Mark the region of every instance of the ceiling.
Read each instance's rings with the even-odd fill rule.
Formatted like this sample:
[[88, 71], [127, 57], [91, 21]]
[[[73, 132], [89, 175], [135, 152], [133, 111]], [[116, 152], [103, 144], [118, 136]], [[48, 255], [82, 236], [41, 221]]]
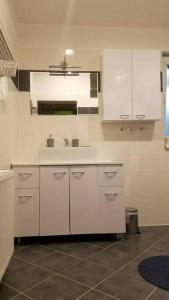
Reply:
[[169, 28], [169, 0], [12, 0], [11, 3], [16, 14], [19, 23], [38, 24], [68, 25], [102, 26], [125, 27], [139, 27], [162, 28]]

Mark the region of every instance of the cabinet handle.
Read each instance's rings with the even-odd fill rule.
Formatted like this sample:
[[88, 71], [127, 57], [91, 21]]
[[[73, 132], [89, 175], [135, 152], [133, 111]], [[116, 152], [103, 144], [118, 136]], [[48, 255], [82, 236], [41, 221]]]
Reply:
[[20, 172], [19, 174], [20, 176], [25, 175], [32, 175], [34, 173], [30, 172]]
[[33, 196], [31, 195], [19, 195], [18, 198], [31, 198]]
[[116, 174], [118, 172], [116, 171], [104, 171], [105, 174]]
[[136, 118], [139, 119], [143, 119], [147, 116], [143, 114], [141, 115], [136, 115]]
[[32, 199], [32, 195], [21, 195], [17, 197], [21, 200], [22, 204], [23, 203], [27, 202], [31, 197]]
[[77, 174], [75, 173], [80, 174], [84, 174], [86, 172], [82, 171], [72, 171], [72, 174]]
[[118, 194], [119, 193], [105, 193], [105, 196], [110, 199], [114, 199]]
[[119, 118], [124, 119], [128, 119], [130, 115], [126, 114], [124, 114], [119, 116], [121, 117]]
[[53, 172], [54, 175], [59, 175], [66, 174], [66, 171], [61, 172], [57, 171], [59, 172]]

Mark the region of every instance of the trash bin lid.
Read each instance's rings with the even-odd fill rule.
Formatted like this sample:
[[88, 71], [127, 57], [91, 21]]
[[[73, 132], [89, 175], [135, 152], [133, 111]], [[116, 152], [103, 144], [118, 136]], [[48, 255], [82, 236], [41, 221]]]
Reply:
[[138, 209], [133, 207], [126, 207], [125, 210], [127, 212], [134, 212], [132, 213], [136, 212], [134, 213], [138, 212]]

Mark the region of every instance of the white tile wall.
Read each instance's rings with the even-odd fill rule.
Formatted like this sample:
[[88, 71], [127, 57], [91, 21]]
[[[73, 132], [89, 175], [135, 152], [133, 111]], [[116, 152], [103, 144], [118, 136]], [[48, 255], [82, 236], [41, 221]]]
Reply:
[[16, 88], [10, 78], [8, 81], [8, 88], [7, 97], [5, 100], [1, 100], [0, 103], [0, 169], [6, 169], [10, 168], [10, 164], [12, 160], [12, 157], [14, 153], [15, 134], [16, 120], [16, 94], [17, 96]]
[[[146, 225], [165, 224], [169, 224], [169, 186], [168, 182], [169, 174], [169, 152], [164, 151], [163, 121], [154, 123], [134, 123], [100, 124], [100, 116], [30, 116], [29, 93], [24, 92], [19, 94], [17, 101], [17, 133], [15, 145], [15, 161], [38, 161], [39, 145], [45, 145], [48, 134], [52, 133], [55, 139], [55, 146], [63, 145], [63, 136], [70, 138], [79, 137], [81, 145], [90, 145], [97, 146], [100, 158], [111, 159], [118, 159], [124, 161], [124, 193], [127, 206], [134, 206], [138, 208], [140, 213], [139, 217], [140, 223]], [[123, 131], [119, 130], [123, 127]]]

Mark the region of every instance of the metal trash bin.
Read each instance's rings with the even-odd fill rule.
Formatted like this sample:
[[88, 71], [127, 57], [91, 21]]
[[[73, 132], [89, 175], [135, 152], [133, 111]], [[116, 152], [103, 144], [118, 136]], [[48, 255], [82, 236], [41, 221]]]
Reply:
[[126, 220], [126, 233], [131, 234], [136, 234], [141, 232], [139, 232], [138, 221], [138, 209], [133, 207], [127, 207], [125, 208]]

